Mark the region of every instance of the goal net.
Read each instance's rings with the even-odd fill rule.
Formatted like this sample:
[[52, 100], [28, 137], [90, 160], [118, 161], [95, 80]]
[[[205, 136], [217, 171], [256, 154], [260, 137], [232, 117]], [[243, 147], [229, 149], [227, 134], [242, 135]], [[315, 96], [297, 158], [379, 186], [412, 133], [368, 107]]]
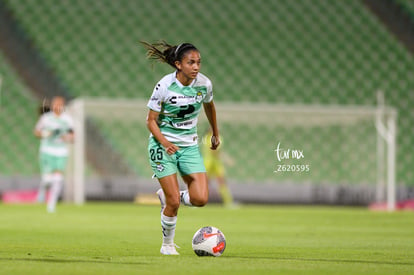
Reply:
[[[368, 204], [374, 202], [387, 202], [390, 210], [395, 205], [395, 160], [396, 110], [383, 105], [373, 106], [274, 105], [253, 103], [228, 103], [216, 102], [216, 106], [222, 143], [221, 154], [226, 170], [226, 177], [236, 200], [250, 202], [312, 203], [349, 204]], [[77, 99], [71, 102], [69, 109], [74, 116], [76, 138], [69, 168], [66, 198], [80, 204], [86, 199], [130, 199], [137, 195], [152, 192], [158, 188], [158, 184], [151, 178], [152, 174], [148, 161], [147, 146], [149, 133], [144, 123], [147, 113], [146, 101], [131, 99], [95, 99]], [[198, 132], [200, 137], [208, 130], [208, 124], [205, 114], [200, 114]]]

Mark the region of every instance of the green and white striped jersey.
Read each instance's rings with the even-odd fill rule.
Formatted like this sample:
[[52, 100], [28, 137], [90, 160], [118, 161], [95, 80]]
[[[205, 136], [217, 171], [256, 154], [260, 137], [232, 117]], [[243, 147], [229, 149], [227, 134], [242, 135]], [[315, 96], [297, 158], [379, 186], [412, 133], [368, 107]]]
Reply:
[[158, 125], [162, 133], [167, 140], [181, 147], [191, 146], [197, 144], [197, 126], [198, 116], [203, 103], [207, 103], [213, 101], [212, 83], [205, 75], [198, 73], [197, 78], [188, 86], [183, 86], [176, 78], [176, 72], [164, 76], [156, 85], [147, 106], [154, 111], [159, 112]]
[[68, 146], [66, 142], [61, 137], [66, 134], [71, 130], [73, 130], [73, 120], [67, 113], [63, 113], [58, 116], [52, 112], [47, 112], [42, 115], [39, 119], [35, 127], [36, 130], [50, 132], [50, 135], [41, 139], [40, 146], [40, 152], [55, 156], [59, 156], [63, 157], [68, 155]]

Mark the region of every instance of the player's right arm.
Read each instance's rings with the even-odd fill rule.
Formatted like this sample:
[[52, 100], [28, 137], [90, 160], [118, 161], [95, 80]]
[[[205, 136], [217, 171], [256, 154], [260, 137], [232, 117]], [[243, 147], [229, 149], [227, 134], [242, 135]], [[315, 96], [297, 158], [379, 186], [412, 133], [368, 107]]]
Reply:
[[146, 123], [147, 127], [153, 136], [164, 148], [167, 153], [171, 155], [172, 154], [179, 150], [179, 147], [167, 140], [165, 136], [162, 133], [158, 125], [158, 118], [162, 108], [162, 103], [164, 99], [165, 101], [166, 88], [162, 80], [157, 83], [154, 89], [151, 97], [147, 105], [149, 109], [148, 114], [146, 119]]
[[36, 125], [34, 131], [34, 135], [38, 138], [45, 138], [51, 135], [52, 134], [51, 131], [44, 129], [44, 120], [43, 116], [41, 116]]
[[41, 131], [40, 131], [36, 129], [35, 128], [34, 133], [35, 137], [40, 138], [42, 138], [42, 134]]
[[161, 143], [161, 144], [165, 149], [166, 152], [171, 155], [172, 154], [179, 150], [179, 147], [167, 140], [163, 134], [162, 134], [160, 129], [157, 123], [159, 114], [160, 113], [150, 109], [147, 116], [146, 123], [147, 127], [157, 141]]

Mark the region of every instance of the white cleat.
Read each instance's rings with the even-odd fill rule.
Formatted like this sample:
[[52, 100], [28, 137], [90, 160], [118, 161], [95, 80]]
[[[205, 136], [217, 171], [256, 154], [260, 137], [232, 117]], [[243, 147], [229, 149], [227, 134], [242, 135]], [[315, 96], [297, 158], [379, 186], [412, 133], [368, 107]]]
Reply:
[[179, 248], [176, 244], [163, 244], [161, 247], [160, 252], [161, 254], [166, 255], [179, 255], [179, 254], [176, 249], [176, 247]]
[[157, 190], [156, 194], [157, 194], [161, 204], [161, 213], [163, 213], [164, 207], [165, 209], [166, 201], [165, 195], [162, 189], [160, 188], [161, 189]]

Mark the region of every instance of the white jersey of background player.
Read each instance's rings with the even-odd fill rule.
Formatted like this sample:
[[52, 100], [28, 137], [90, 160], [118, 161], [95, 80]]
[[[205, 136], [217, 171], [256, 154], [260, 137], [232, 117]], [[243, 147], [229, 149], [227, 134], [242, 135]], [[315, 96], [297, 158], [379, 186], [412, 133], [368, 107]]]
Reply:
[[63, 97], [54, 97], [51, 104], [51, 111], [46, 113], [42, 114], [37, 123], [34, 132], [35, 136], [41, 139], [40, 145], [39, 156], [42, 177], [38, 194], [38, 201], [42, 203], [45, 199], [46, 188], [50, 187], [50, 194], [47, 201], [47, 208], [48, 212], [54, 212], [55, 210], [56, 204], [63, 186], [64, 174], [68, 156], [68, 143], [73, 141], [74, 136], [73, 129], [73, 123], [72, 119], [68, 114], [64, 112], [65, 100]]

